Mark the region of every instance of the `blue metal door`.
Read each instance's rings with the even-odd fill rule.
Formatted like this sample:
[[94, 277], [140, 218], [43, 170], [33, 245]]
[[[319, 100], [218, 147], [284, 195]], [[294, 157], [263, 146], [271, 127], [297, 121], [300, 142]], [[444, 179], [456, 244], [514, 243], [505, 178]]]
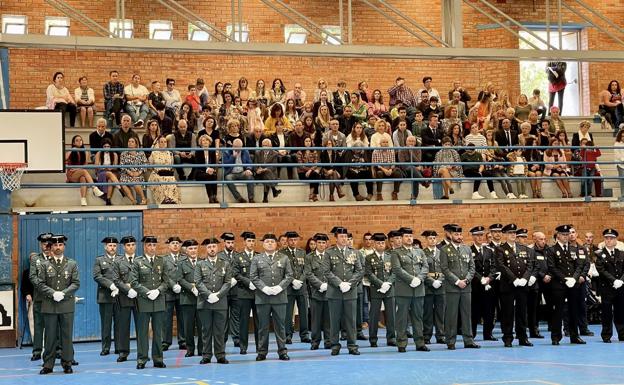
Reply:
[[[19, 231], [20, 273], [28, 267], [28, 257], [30, 253], [40, 251], [36, 235], [46, 232], [66, 235], [68, 239], [66, 246], [65, 255], [77, 261], [80, 274], [80, 288], [77, 293], [77, 297], [85, 298], [77, 303], [76, 308], [74, 328], [74, 341], [100, 340], [100, 331], [99, 310], [96, 301], [96, 290], [97, 286], [92, 276], [93, 260], [103, 253], [103, 247], [100, 241], [107, 236], [114, 236], [120, 238], [125, 235], [132, 235], [140, 240], [142, 236], [142, 212], [108, 212], [103, 213], [42, 214], [25, 215], [19, 217]], [[27, 319], [24, 304], [20, 302], [20, 317], [21, 329]]]

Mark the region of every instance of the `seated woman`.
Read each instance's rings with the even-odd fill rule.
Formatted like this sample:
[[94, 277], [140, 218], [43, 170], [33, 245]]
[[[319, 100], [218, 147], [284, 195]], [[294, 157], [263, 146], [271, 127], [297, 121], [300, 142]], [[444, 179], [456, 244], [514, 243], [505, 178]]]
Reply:
[[329, 131], [329, 124], [331, 117], [327, 106], [323, 105], [319, 109], [318, 113], [315, 118], [315, 131], [323, 134]]
[[585, 139], [593, 142], [593, 135], [589, 131], [591, 124], [588, 120], [584, 120], [579, 123], [579, 128], [578, 132], [574, 133], [572, 138], [571, 145], [577, 147], [581, 145], [581, 140]]
[[533, 147], [540, 145], [536, 138], [527, 138], [524, 145], [528, 148], [524, 149], [523, 155], [527, 162], [527, 176], [531, 178], [539, 178], [537, 179], [530, 179], [530, 182], [533, 194], [532, 195], [533, 198], [543, 198], [541, 191], [543, 170], [544, 169], [543, 165], [538, 163], [543, 161], [543, 151]]
[[331, 118], [336, 114], [330, 100], [329, 96], [329, 92], [326, 90], [321, 90], [320, 93], [320, 99], [316, 100], [312, 107], [312, 113], [315, 118], [317, 116], [321, 107], [326, 106], [328, 109], [328, 113]]
[[[494, 138], [494, 130], [487, 130], [485, 134], [487, 146], [492, 147], [484, 152], [484, 159], [486, 162], [482, 175], [486, 177], [495, 178], [501, 186], [505, 195], [509, 199], [516, 199], [516, 197], [513, 193], [512, 187], [508, 179], [505, 171], [506, 167], [498, 162], [505, 162], [505, 155], [499, 148], [498, 144]], [[491, 199], [498, 199], [498, 197], [493, 190], [490, 194]]]
[[389, 112], [388, 107], [384, 104], [383, 97], [381, 90], [375, 89], [372, 94], [372, 100], [368, 102], [368, 116], [373, 115], [378, 117]]
[[226, 123], [227, 130], [227, 134], [223, 138], [223, 147], [232, 147], [233, 141], [237, 139], [244, 140], [240, 132], [240, 121], [235, 119], [231, 119]]
[[599, 97], [600, 98], [599, 113], [601, 116], [601, 123], [602, 129], [606, 129], [606, 123], [608, 123], [614, 131], [618, 131], [623, 115], [622, 94], [619, 82], [616, 80], [612, 80], [609, 84], [606, 90], [601, 91]]
[[[448, 133], [451, 140], [451, 146], [454, 147], [460, 147], [465, 146], [465, 142], [462, 133], [462, 129], [460, 123], [455, 123], [449, 127], [449, 131]], [[464, 150], [458, 150], [458, 153], [462, 154]]]
[[286, 102], [285, 113], [285, 117], [289, 120], [290, 124], [294, 127], [295, 122], [301, 118], [301, 114], [300, 113], [296, 108], [294, 99], [288, 99]]
[[[72, 183], [88, 183], [93, 184], [94, 182], [91, 176], [87, 170], [82, 168], [76, 168], [70, 166], [81, 166], [87, 164], [87, 159], [90, 159], [90, 155], [88, 151], [78, 151], [74, 150], [65, 152], [65, 162], [68, 167], [66, 173], [67, 182]], [[72, 149], [85, 149], [81, 135], [75, 135], [72, 139]], [[80, 187], [81, 203], [82, 206], [87, 206], [86, 194], [87, 186], [81, 185]], [[98, 197], [104, 196], [104, 193], [97, 186], [93, 186], [92, 189], [94, 195]]]
[[276, 103], [271, 106], [270, 111], [270, 116], [266, 119], [264, 123], [265, 127], [265, 135], [269, 136], [275, 133], [275, 127], [277, 122], [280, 121], [285, 129], [288, 131], [292, 129], [290, 122], [284, 115], [283, 107], [280, 103]]
[[173, 153], [168, 150], [160, 150], [168, 147], [167, 139], [163, 136], [159, 136], [155, 142], [153, 147], [155, 150], [150, 154], [149, 161], [152, 165], [163, 166], [152, 169], [148, 182], [167, 182], [167, 183], [159, 185], [150, 185], [150, 189], [155, 202], [158, 204], [177, 204], [181, 203], [181, 199], [179, 190], [176, 184], [169, 184], [168, 182], [176, 182], [175, 174], [172, 167], [167, 167], [174, 164], [174, 160]]
[[346, 137], [346, 141], [347, 147], [352, 147], [354, 142], [358, 140], [362, 142], [366, 148], [369, 146], [369, 142], [368, 138], [364, 132], [363, 125], [358, 122], [353, 125], [351, 133]]
[[360, 99], [360, 93], [356, 92], [351, 92], [351, 102], [350, 106], [352, 107], [353, 111], [352, 116], [356, 118], [358, 122], [366, 122], [368, 113], [368, 108], [367, 104]]
[[517, 101], [517, 105], [515, 107], [515, 117], [519, 123], [521, 123], [528, 120], [529, 113], [532, 109], [531, 105], [528, 102], [528, 97], [524, 94], [520, 94]]
[[[133, 204], [147, 203], [143, 190], [142, 185], [132, 185], [135, 183], [144, 181], [144, 175], [145, 169], [142, 167], [148, 163], [147, 159], [143, 151], [122, 151], [120, 158], [120, 166], [134, 166], [132, 167], [123, 167], [120, 171], [120, 181], [127, 184], [130, 189], [134, 190], [134, 194], [128, 194], [128, 197]], [[127, 147], [133, 149], [139, 147], [138, 139], [134, 137], [129, 137]], [[137, 201], [137, 195], [141, 199]]]
[[64, 84], [64, 74], [61, 72], [56, 72], [53, 76], [52, 83], [47, 87], [46, 94], [46, 106], [51, 110], [61, 111], [65, 115], [66, 111], [69, 115], [70, 123], [71, 128], [75, 126], [77, 112], [76, 103], [69, 91]]
[[463, 175], [460, 157], [457, 151], [451, 148], [452, 142], [450, 137], [446, 136], [442, 139], [442, 145], [444, 148], [438, 151], [435, 156], [434, 162], [434, 175], [441, 178], [446, 178], [442, 181], [443, 193], [441, 199], [449, 199], [449, 194], [454, 194], [454, 192], [450, 178], [461, 178]]
[[80, 121], [82, 127], [93, 127], [95, 111], [95, 101], [94, 90], [87, 85], [88, 81], [86, 75], [79, 78], [79, 86], [74, 91], [74, 99], [76, 103], [77, 109], [80, 113]]
[[[142, 148], [150, 148], [154, 147], [157, 139], [161, 136], [160, 127], [158, 121], [154, 119], [152, 119], [147, 122], [147, 129], [146, 133], [142, 136]], [[146, 158], [149, 158], [151, 152], [145, 152]]]
[[[300, 164], [308, 164], [297, 167], [297, 172], [300, 180], [311, 181], [316, 181], [320, 179], [321, 170], [320, 166], [312, 165], [319, 162], [318, 152], [315, 150], [307, 149], [302, 151], [297, 151], [297, 162]], [[309, 201], [318, 202], [319, 182], [309, 182]], [[312, 142], [311, 138], [307, 137], [304, 140], [304, 147], [312, 147]]]
[[536, 110], [532, 110], [529, 114], [527, 122], [531, 124], [530, 133], [532, 135], [537, 135], [538, 130], [540, 127], [539, 115], [537, 111]]
[[[368, 165], [363, 165], [360, 163], [370, 163], [370, 154], [365, 150], [364, 145], [360, 140], [353, 143], [352, 150], [347, 153], [345, 163], [350, 163], [346, 170], [346, 178], [349, 179], [366, 179], [364, 180], [372, 179], [371, 167]], [[365, 182], [367, 192], [367, 196], [363, 197], [359, 192], [359, 182], [350, 182], [352, 193], [356, 201], [371, 200], [373, 195], [373, 181], [368, 182]]]
[[562, 198], [571, 198], [572, 196], [569, 182], [566, 178], [570, 175], [570, 171], [566, 162], [565, 152], [559, 148], [560, 144], [559, 140], [554, 136], [550, 141], [550, 147], [544, 152], [543, 161], [546, 162], [543, 175], [554, 177], [556, 183], [562, 194]]
[[[194, 161], [198, 166], [195, 167], [195, 180], [203, 182], [213, 182], [217, 180], [217, 168], [212, 166], [217, 165], [217, 157], [215, 151], [210, 151], [214, 142], [210, 135], [204, 134], [199, 137], [198, 142], [200, 149], [195, 151]], [[209, 203], [220, 203], [217, 199], [217, 184], [213, 183], [204, 184], [209, 201]]]
[[520, 125], [520, 131], [521, 131], [518, 135], [518, 145], [520, 146], [524, 146], [526, 145], [526, 141], [531, 138], [535, 138], [535, 136], [531, 134], [532, 128], [532, 127], [531, 123], [527, 121], [528, 122], [522, 122]]
[[[116, 174], [118, 164], [119, 166], [119, 156], [117, 152], [107, 151], [97, 151], [94, 158], [95, 165], [104, 166], [96, 170], [96, 178], [98, 183], [120, 183]], [[106, 185], [101, 189], [106, 195], [105, 202], [106, 200], [106, 205], [111, 205], [111, 198], [114, 192], [114, 186]], [[106, 137], [102, 142], [102, 148], [109, 149], [112, 147], [112, 141]], [[122, 184], [121, 188], [128, 197], [131, 193], [128, 187]]]
[[179, 109], [178, 117], [177, 121], [186, 120], [188, 124], [187, 127], [189, 132], [195, 132], [197, 128], [197, 121], [199, 116], [197, 112], [194, 111], [190, 103], [184, 102], [181, 106], [180, 111]]
[[[342, 158], [339, 153], [339, 152], [332, 149], [333, 145], [333, 141], [328, 137], [323, 138], [322, 146], [327, 148], [321, 152], [320, 159], [321, 163], [325, 164], [322, 168], [322, 174], [325, 179], [334, 180], [338, 180], [342, 178], [338, 170], [342, 167], [331, 165], [334, 163], [338, 163], [342, 162]], [[340, 185], [335, 182], [329, 182], [329, 201], [335, 201], [334, 192], [337, 191], [338, 197], [342, 198], [345, 196]]]

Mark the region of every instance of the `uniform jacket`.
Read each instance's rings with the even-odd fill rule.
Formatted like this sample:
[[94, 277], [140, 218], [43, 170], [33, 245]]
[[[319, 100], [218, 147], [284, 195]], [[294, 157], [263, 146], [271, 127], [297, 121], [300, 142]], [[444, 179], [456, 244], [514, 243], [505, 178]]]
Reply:
[[579, 256], [568, 243], [568, 249], [565, 253], [558, 242], [546, 249], [546, 255], [548, 267], [548, 274], [552, 276], [552, 280], [551, 282], [553, 290], [566, 290], [565, 278], [574, 278], [577, 282], [574, 287], [578, 287], [578, 280], [582, 273], [584, 261], [579, 260]]
[[[328, 289], [326, 293], [326, 298], [330, 299], [353, 300], [357, 299], [358, 284], [361, 282], [364, 272], [361, 262], [360, 252], [352, 248], [346, 247], [343, 253], [338, 247], [334, 246], [326, 250], [323, 262], [323, 269], [328, 285]], [[341, 282], [349, 282], [351, 286], [350, 290], [343, 294], [339, 287]]]
[[[232, 266], [233, 261], [232, 263], [233, 258], [237, 255], [237, 253], [234, 249], [228, 256], [228, 253], [224, 250], [221, 251], [217, 253], [217, 257], [226, 261]], [[236, 286], [232, 287], [230, 287], [228, 294], [228, 296], [233, 296], [233, 297], [237, 296], [237, 291], [238, 291]]]
[[[42, 302], [41, 313], [56, 314], [73, 313], [75, 310], [75, 292], [80, 288], [79, 274], [76, 262], [64, 256], [62, 262], [58, 265], [53, 260], [42, 262], [39, 267], [37, 286], [42, 297]], [[53, 293], [59, 290], [66, 295], [60, 303], [53, 300]]]
[[[116, 257], [113, 268], [113, 281], [120, 291], [118, 297], [118, 302], [121, 307], [131, 307], [136, 306], [136, 298], [130, 299], [127, 295], [130, 288], [130, 278], [132, 266], [125, 255]], [[137, 258], [136, 254], [133, 258]]]
[[[305, 259], [305, 265], [304, 270], [307, 282], [310, 288], [311, 296], [313, 299], [321, 301], [327, 301], [326, 292], [320, 292], [319, 290], [322, 284], [327, 282], [323, 269], [323, 262], [326, 252], [325, 252], [320, 255], [315, 251], [308, 254]], [[329, 290], [329, 283], [328, 288]]]
[[178, 262], [177, 273], [179, 277], [179, 283], [182, 288], [180, 295], [180, 305], [197, 305], [198, 301], [197, 297], [193, 294], [192, 289], [196, 287], [195, 276], [195, 272], [199, 259], [196, 259], [194, 267], [192, 264], [189, 256]]
[[[250, 278], [256, 287], [255, 295], [256, 305], [269, 304], [288, 304], [287, 289], [293, 281], [293, 273], [289, 258], [285, 255], [275, 251], [273, 259], [265, 253], [261, 253], [254, 258], [251, 265]], [[283, 289], [278, 295], [268, 295], [261, 291], [265, 286], [279, 286]]]
[[171, 265], [171, 273], [169, 276], [168, 289], [165, 293], [165, 301], [175, 301], [180, 299], [180, 293], [174, 293], [172, 289], [175, 284], [179, 284], [180, 277], [179, 274], [178, 265], [186, 256], [180, 253], [177, 257], [177, 259], [171, 254], [166, 254], [162, 256], [167, 263]]
[[297, 248], [292, 251], [289, 247], [279, 250], [279, 252], [285, 255], [289, 258], [293, 272], [293, 279], [300, 280], [304, 282], [302, 286], [299, 290], [295, 290], [291, 284], [287, 290], [287, 295], [291, 296], [295, 295], [303, 295], [307, 296], [307, 286], [305, 281], [306, 279], [304, 270], [305, 266], [305, 250]]
[[427, 276], [425, 280], [425, 294], [428, 295], [433, 294], [437, 295], [441, 295], [445, 294], [445, 289], [443, 285], [436, 289], [432, 286], [433, 282], [437, 280], [444, 282], [445, 278], [442, 272], [440, 262], [440, 253], [439, 248], [435, 247], [433, 252], [428, 248], [422, 249], [427, 259], [428, 271]]
[[[377, 255], [376, 251], [366, 256], [365, 265], [365, 275], [370, 282], [370, 288], [371, 298], [379, 298], [394, 297], [395, 275], [392, 269], [392, 257], [390, 253], [385, 252], [381, 255]], [[390, 289], [384, 294], [378, 291], [384, 282], [389, 282], [391, 285]]]
[[[471, 251], [469, 247], [465, 245], [460, 245], [457, 249], [452, 245], [450, 244], [443, 247], [440, 251], [441, 270], [445, 276], [445, 289], [446, 293], [451, 293], [471, 292], [471, 284], [475, 271], [475, 266]], [[461, 290], [455, 283], [459, 280], [463, 280], [467, 280], [467, 287]]]
[[116, 299], [112, 297], [110, 287], [113, 283], [114, 277], [114, 262], [117, 256], [110, 257], [107, 255], [97, 256], [95, 260], [92, 272], [94, 280], [98, 284], [97, 291], [97, 303], [115, 303]]
[[614, 251], [610, 252], [605, 248], [596, 251], [596, 268], [599, 274], [598, 280], [598, 294], [604, 298], [602, 299], [613, 298], [616, 294], [624, 295], [624, 287], [617, 290], [613, 288], [613, 282], [617, 279], [624, 280], [624, 252], [618, 249], [614, 249]]
[[255, 299], [255, 290], [249, 289], [250, 277], [250, 271], [252, 260], [259, 253], [253, 252], [253, 255], [249, 255], [246, 251], [240, 251], [233, 259], [231, 263], [232, 275], [237, 281], [236, 289], [238, 298], [243, 299]]
[[[227, 310], [228, 304], [227, 295], [231, 287], [232, 272], [230, 263], [222, 259], [217, 258], [215, 264], [208, 259], [198, 261], [194, 270], [194, 281], [199, 292], [197, 300], [197, 309], [223, 310]], [[216, 293], [220, 300], [212, 304], [207, 301], [210, 293]]]
[[[391, 251], [391, 261], [392, 271], [395, 277], [395, 284], [394, 293], [396, 297], [423, 297], [425, 294], [425, 282], [428, 272], [428, 267], [427, 258], [423, 250], [415, 248], [408, 249], [404, 247], [395, 249]], [[414, 277], [418, 277], [422, 282], [418, 287], [412, 288], [410, 284]]]
[[496, 261], [498, 268], [501, 272], [500, 291], [505, 292], [512, 291], [515, 287], [512, 282], [516, 279], [520, 279], [524, 278], [528, 281], [533, 273], [534, 267], [534, 263], [529, 248], [518, 243], [515, 244], [515, 252], [511, 245], [507, 243], [503, 243], [496, 251]]
[[39, 291], [38, 287], [39, 277], [39, 271], [41, 267], [41, 264], [47, 260], [47, 257], [42, 253], [31, 253], [30, 257], [29, 278], [33, 286], [33, 302], [42, 302], [43, 297]]
[[[167, 263], [163, 257], [155, 256], [153, 266], [145, 255], [134, 258], [130, 278], [130, 285], [137, 293], [137, 310], [140, 312], [156, 312], [165, 311], [165, 292], [168, 287], [168, 276], [171, 272], [172, 267]], [[147, 296], [148, 291], [158, 289], [160, 293], [156, 299], [152, 301]]]

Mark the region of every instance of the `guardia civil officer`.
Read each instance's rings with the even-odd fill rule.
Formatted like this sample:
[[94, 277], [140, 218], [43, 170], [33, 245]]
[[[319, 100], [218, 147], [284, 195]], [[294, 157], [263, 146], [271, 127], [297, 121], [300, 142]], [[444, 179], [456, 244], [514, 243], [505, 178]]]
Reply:
[[318, 350], [322, 337], [324, 342], [324, 349], [331, 349], [330, 334], [330, 317], [328, 303], [326, 296], [328, 288], [327, 280], [323, 271], [323, 262], [328, 245], [329, 239], [326, 234], [316, 233], [313, 238], [316, 242], [316, 249], [306, 256], [305, 265], [305, 271], [306, 281], [310, 287], [311, 297], [311, 350]]
[[110, 354], [111, 340], [111, 330], [114, 321], [115, 333], [115, 340], [117, 344], [117, 330], [118, 324], [116, 298], [119, 294], [119, 290], [113, 281], [114, 277], [114, 262], [117, 257], [117, 252], [118, 240], [114, 237], [105, 237], [102, 241], [105, 251], [104, 255], [96, 257], [92, 271], [93, 277], [97, 285], [97, 300], [100, 316], [102, 345], [100, 355], [103, 356]]
[[120, 291], [120, 293], [117, 297], [118, 303], [118, 318], [117, 337], [115, 341], [115, 348], [118, 352], [117, 362], [123, 362], [127, 361], [130, 350], [130, 334], [131, 316], [134, 318], [135, 334], [138, 335], [138, 316], [136, 302], [137, 292], [131, 287], [130, 282], [131, 271], [136, 255], [136, 239], [132, 236], [123, 236], [120, 241], [124, 249], [124, 254], [116, 258], [113, 267], [113, 282]]
[[436, 344], [446, 344], [444, 326], [445, 293], [444, 282], [444, 275], [441, 270], [439, 249], [436, 247], [437, 241], [437, 232], [433, 230], [426, 230], [422, 232], [421, 236], [425, 237], [425, 245], [423, 251], [427, 259], [428, 271], [425, 281], [425, 293], [423, 309], [423, 334], [426, 344], [430, 344], [435, 329]]
[[166, 311], [163, 336], [163, 351], [167, 351], [172, 343], [173, 335], [173, 318], [175, 309], [177, 337], [179, 350], [186, 350], [185, 338], [184, 321], [180, 299], [180, 293], [182, 288], [179, 283], [178, 268], [179, 263], [187, 257], [181, 251], [182, 240], [177, 236], [172, 236], [167, 239], [166, 243], [168, 247], [168, 252], [163, 256], [168, 263], [172, 265], [172, 273], [169, 277], [168, 288], [165, 293]]
[[42, 233], [37, 237], [40, 247], [40, 253], [31, 253], [29, 257], [29, 278], [33, 287], [33, 294], [32, 299], [33, 305], [33, 312], [34, 330], [32, 338], [33, 346], [31, 361], [41, 360], [43, 346], [44, 324], [43, 315], [41, 312], [41, 308], [43, 297], [38, 288], [39, 277], [39, 273], [42, 263], [52, 258], [50, 239], [54, 235], [51, 233]]
[[614, 322], [619, 341], [624, 341], [624, 287], [624, 252], [616, 248], [617, 238], [619, 234], [616, 229], [608, 228], [603, 231], [604, 243], [604, 247], [596, 251], [596, 268], [599, 274], [598, 281], [598, 293], [601, 297], [601, 310], [602, 326], [601, 335], [603, 342], [610, 343], [613, 332], [613, 324]]
[[477, 333], [477, 326], [482, 318], [483, 320], [483, 334], [484, 340], [491, 340], [496, 342], [497, 338], [493, 337], [494, 319], [496, 304], [496, 299], [492, 285], [495, 278], [496, 268], [496, 263], [493, 249], [490, 248], [485, 241], [485, 228], [482, 226], [475, 226], [470, 231], [473, 241], [471, 248], [472, 255], [475, 262], [475, 274], [472, 281], [472, 305], [471, 309], [472, 313], [472, 331], [475, 338]]
[[[240, 311], [238, 303], [237, 288], [237, 284], [236, 280], [233, 276], [231, 279], [231, 287], [228, 296], [228, 322], [225, 337], [227, 342], [228, 334], [231, 335], [235, 347], [240, 347], [239, 333], [240, 327], [239, 315]], [[218, 253], [217, 256], [227, 261], [231, 265], [233, 258], [238, 254], [235, 250], [235, 235], [230, 232], [223, 232], [220, 237], [224, 245], [223, 250]]]
[[279, 250], [289, 258], [293, 272], [293, 280], [291, 284], [287, 289], [288, 304], [287, 305], [285, 319], [286, 343], [291, 345], [293, 332], [293, 318], [294, 304], [297, 304], [299, 316], [299, 335], [302, 343], [311, 343], [308, 327], [308, 296], [307, 287], [304, 270], [305, 264], [305, 250], [297, 247], [300, 236], [296, 231], [289, 231], [285, 233], [287, 240], [287, 247]]
[[237, 291], [239, 310], [239, 319], [240, 329], [239, 334], [240, 354], [247, 354], [249, 331], [249, 313], [253, 312], [253, 322], [255, 341], [257, 351], [258, 337], [258, 316], [255, 301], [255, 292], [256, 288], [250, 278], [250, 269], [253, 258], [258, 254], [255, 250], [256, 238], [255, 233], [248, 231], [241, 232], [241, 237], [244, 241], [244, 250], [238, 253], [236, 257], [233, 259], [231, 267], [233, 276], [237, 282]]
[[66, 238], [64, 235], [53, 235], [49, 240], [51, 245], [52, 259], [42, 262], [38, 274], [38, 288], [43, 297], [41, 309], [44, 320], [45, 338], [44, 342], [43, 367], [39, 374], [52, 373], [55, 362], [57, 344], [60, 340], [61, 352], [61, 363], [64, 373], [68, 374], [73, 373], [72, 364], [74, 360], [73, 331], [75, 304], [75, 292], [80, 288], [79, 274], [76, 262], [64, 255]]
[[202, 326], [198, 310], [198, 296], [199, 292], [195, 278], [195, 272], [198, 261], [198, 248], [199, 244], [194, 238], [183, 242], [186, 252], [186, 257], [178, 263], [177, 274], [182, 290], [180, 294], [180, 301], [183, 315], [186, 349], [185, 357], [191, 357], [195, 355], [195, 335], [197, 330], [198, 339], [197, 346], [197, 355], [202, 354]]

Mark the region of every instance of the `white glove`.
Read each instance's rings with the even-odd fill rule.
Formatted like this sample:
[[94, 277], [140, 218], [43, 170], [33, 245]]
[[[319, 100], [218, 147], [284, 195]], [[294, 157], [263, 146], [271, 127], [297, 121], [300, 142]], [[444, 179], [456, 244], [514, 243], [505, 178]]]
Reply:
[[232, 277], [231, 280], [231, 284], [232, 288], [234, 286], [236, 286], [237, 282], [237, 280], [236, 279]]
[[272, 292], [273, 290], [274, 295], [277, 295], [283, 291], [282, 287], [278, 285], [272, 287]]
[[156, 289], [148, 291], [147, 296], [150, 300], [154, 301], [159, 295], [160, 293], [158, 289]]
[[613, 286], [616, 290], [620, 288], [624, 285], [624, 281], [620, 280], [621, 279], [616, 279], [613, 284]]
[[303, 285], [303, 281], [302, 281], [295, 279], [292, 281], [292, 285], [295, 290], [299, 290], [302, 286]]
[[129, 290], [127, 294], [128, 298], [133, 299], [137, 297], [137, 292], [133, 289], [132, 288], [130, 289]]
[[377, 291], [383, 294], [387, 293], [390, 288], [391, 288], [391, 284], [388, 282], [383, 282], [381, 286]]
[[249, 289], [252, 290], [256, 290], [256, 289], [255, 285], [251, 282], [249, 284]]
[[111, 297], [113, 297], [113, 298], [117, 296], [119, 293], [119, 289], [115, 288], [115, 290], [112, 290], [111, 293]]
[[193, 287], [191, 291], [197, 298], [198, 295], [198, 289], [195, 287]]
[[434, 280], [432, 284], [432, 286], [436, 289], [440, 288], [442, 284], [443, 283], [439, 280]]
[[273, 289], [272, 291], [272, 287], [266, 286], [263, 289], [262, 287], [262, 292], [267, 295], [275, 295]]
[[419, 286], [422, 282], [420, 278], [418, 277], [414, 277], [411, 282], [410, 285], [412, 288], [415, 288]]
[[488, 291], [492, 288], [489, 284], [485, 286], [485, 291]]
[[59, 302], [63, 300], [65, 295], [63, 292], [59, 291], [55, 291], [53, 294], [53, 297], [54, 301]]
[[213, 303], [215, 303], [219, 301], [219, 298], [217, 294], [216, 293], [213, 293], [209, 294], [207, 301], [212, 304]]
[[181, 287], [180, 285], [176, 283], [172, 288], [172, 291], [177, 294], [181, 292]]
[[568, 288], [573, 288], [576, 283], [576, 281], [575, 279], [570, 277], [571, 278], [565, 278], [565, 283]]
[[520, 280], [519, 278], [518, 286], [523, 287], [527, 285], [527, 280], [525, 278], [521, 278]]
[[482, 277], [480, 282], [481, 282], [482, 285], [487, 285], [487, 281], [488, 282], [486, 277]]
[[536, 282], [536, 277], [532, 276], [531, 276], [528, 282], [528, 285], [531, 286]]
[[109, 288], [109, 290], [113, 291], [118, 290], [115, 284], [113, 283], [112, 283]]
[[322, 283], [320, 287], [319, 292], [322, 292], [320, 293], [327, 291], [328, 285], [327, 283]]
[[516, 288], [517, 287], [520, 285], [520, 279], [516, 278], [513, 282], [513, 284]]
[[341, 282], [339, 286], [340, 289], [342, 293], [345, 293], [349, 291], [351, 287], [350, 283], [346, 282]]
[[590, 266], [589, 272], [588, 272], [591, 277], [598, 277], [599, 275], [599, 274], [594, 263], [593, 262]]
[[502, 275], [502, 274], [501, 272], [497, 272], [496, 274], [496, 278], [494, 279], [499, 280], [500, 280]]

